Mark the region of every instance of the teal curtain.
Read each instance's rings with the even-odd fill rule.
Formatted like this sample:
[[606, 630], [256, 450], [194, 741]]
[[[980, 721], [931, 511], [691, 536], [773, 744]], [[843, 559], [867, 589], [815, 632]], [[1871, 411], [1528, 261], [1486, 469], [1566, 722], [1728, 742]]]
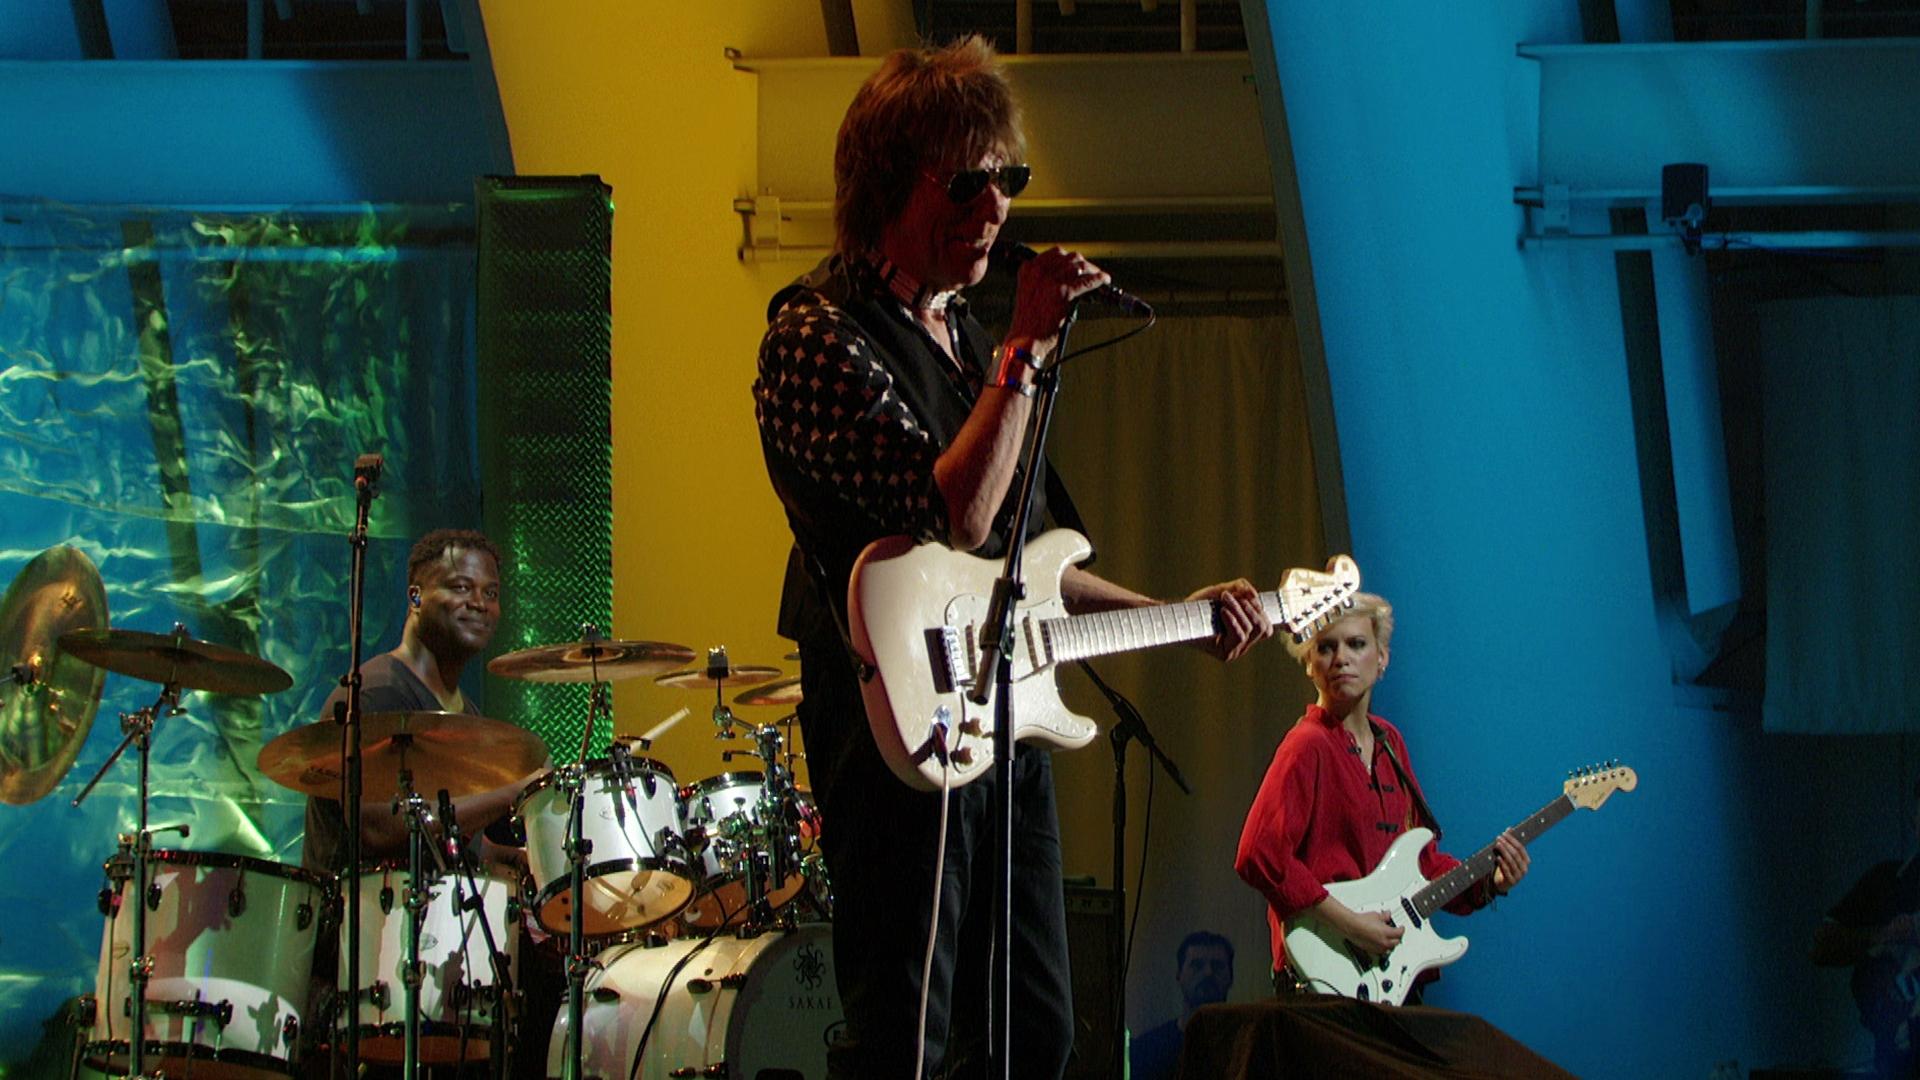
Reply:
[[[368, 655], [391, 646], [402, 619], [404, 564], [411, 538], [432, 526], [476, 526], [481, 516], [474, 420], [472, 217], [466, 205], [305, 207], [243, 212], [61, 205], [0, 199], [0, 584], [50, 545], [73, 544], [100, 569], [113, 626], [158, 632], [183, 622], [194, 636], [264, 656], [293, 674], [294, 688], [263, 699], [188, 694], [185, 714], [163, 718], [154, 734], [152, 822], [190, 822], [190, 838], [163, 837], [164, 845], [297, 861], [303, 798], [259, 776], [254, 760], [263, 742], [311, 719], [348, 664], [348, 534], [354, 515], [352, 464], [358, 453], [383, 452], [388, 470], [372, 519], [365, 632]], [[95, 904], [103, 861], [136, 819], [134, 759], [125, 756], [79, 809], [69, 803], [120, 740], [116, 714], [151, 704], [158, 687], [114, 674], [73, 769], [54, 792], [29, 806], [0, 806], [0, 945], [0, 1056], [10, 1074], [36, 1073], [63, 1049], [50, 1038], [26, 1065], [48, 1022], [72, 996], [92, 991], [103, 923]], [[0, 732], [2, 753], [23, 733]]]

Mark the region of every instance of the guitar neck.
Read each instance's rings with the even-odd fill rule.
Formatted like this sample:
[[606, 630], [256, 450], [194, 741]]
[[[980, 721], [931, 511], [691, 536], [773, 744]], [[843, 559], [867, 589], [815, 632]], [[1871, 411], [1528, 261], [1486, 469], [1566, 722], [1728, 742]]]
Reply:
[[[1212, 636], [1216, 631], [1214, 600], [1201, 600], [1060, 617], [1041, 621], [1040, 630], [1049, 656], [1057, 663], [1198, 640]], [[1278, 590], [1259, 593], [1260, 604], [1277, 627], [1284, 621]]]
[[[1492, 874], [1496, 866], [1495, 846], [1490, 843], [1454, 868], [1415, 893], [1411, 901], [1422, 918], [1427, 918], [1453, 900], [1482, 878]], [[1563, 794], [1508, 830], [1524, 845], [1531, 844], [1536, 838], [1569, 815], [1575, 807], [1570, 798]]]

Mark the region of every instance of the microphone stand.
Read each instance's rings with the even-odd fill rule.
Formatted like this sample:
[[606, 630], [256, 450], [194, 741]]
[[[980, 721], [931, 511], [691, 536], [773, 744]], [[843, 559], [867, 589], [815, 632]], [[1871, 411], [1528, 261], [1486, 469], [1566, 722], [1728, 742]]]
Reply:
[[[1106, 684], [1086, 660], [1077, 663], [1115, 711], [1118, 721], [1109, 732], [1114, 760], [1112, 878], [1119, 913], [1124, 925], [1126, 908], [1125, 869], [1125, 834], [1127, 818], [1126, 769], [1127, 744], [1131, 740], [1138, 740], [1185, 794], [1192, 795], [1192, 790], [1171, 758], [1160, 749], [1143, 717], [1130, 701]], [[1112, 969], [1120, 974], [1113, 982], [1114, 1043], [1111, 1049], [1113, 1076], [1123, 1075], [1125, 1038], [1126, 968], [1125, 946], [1121, 935], [1116, 935], [1113, 945]]]
[[[384, 459], [378, 454], [363, 454], [355, 461], [356, 521], [350, 536], [351, 555], [349, 593], [350, 668], [342, 680], [348, 691], [343, 707], [336, 707], [336, 721], [344, 725], [345, 754], [342, 807], [346, 830], [346, 863], [349, 873], [359, 875], [362, 859], [362, 712], [361, 701], [365, 567], [370, 507], [377, 494]], [[349, 1002], [358, 1000], [361, 918], [358, 903], [345, 904], [346, 938], [343, 973]], [[359, 1067], [359, 1026], [355, 1016], [346, 1024], [346, 1059], [350, 1073]]]
[[1059, 366], [1068, 356], [1068, 337], [1079, 310], [1075, 304], [1062, 324], [1053, 362], [1035, 375], [1036, 403], [1030, 419], [1027, 459], [1009, 535], [1002, 576], [997, 579], [981, 629], [979, 661], [968, 696], [975, 705], [986, 705], [988, 671], [992, 671], [991, 693], [994, 697], [994, 777], [998, 786], [994, 800], [993, 830], [998, 843], [992, 949], [990, 1074], [1008, 1080], [1012, 1077], [1011, 1016], [1011, 947], [1013, 754], [1012, 653], [1016, 602], [1027, 595], [1021, 575], [1027, 530], [1059, 384]]

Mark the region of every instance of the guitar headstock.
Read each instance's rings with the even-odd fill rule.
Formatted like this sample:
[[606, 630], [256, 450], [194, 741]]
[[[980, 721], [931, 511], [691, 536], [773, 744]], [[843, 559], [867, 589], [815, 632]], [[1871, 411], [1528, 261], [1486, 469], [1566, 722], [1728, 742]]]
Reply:
[[1611, 761], [1606, 763], [1572, 771], [1564, 785], [1564, 793], [1577, 807], [1596, 810], [1616, 791], [1632, 791], [1637, 785], [1637, 777], [1632, 768]]
[[1360, 571], [1351, 556], [1342, 554], [1329, 559], [1325, 572], [1293, 567], [1286, 572], [1277, 591], [1281, 613], [1275, 629], [1289, 634], [1296, 643], [1305, 641], [1350, 608], [1354, 596], [1360, 589]]

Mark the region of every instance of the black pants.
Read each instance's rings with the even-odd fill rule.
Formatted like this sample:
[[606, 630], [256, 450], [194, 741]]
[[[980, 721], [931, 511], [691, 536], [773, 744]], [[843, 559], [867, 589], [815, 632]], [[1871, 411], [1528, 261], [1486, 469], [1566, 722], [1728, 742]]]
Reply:
[[[922, 967], [931, 912], [941, 795], [912, 790], [886, 769], [857, 710], [830, 717], [803, 707], [810, 763], [817, 751], [840, 764], [825, 791], [823, 845], [834, 892], [834, 963], [847, 1026], [830, 1056], [830, 1075], [840, 1078], [900, 1078], [913, 1076]], [[1072, 1046], [1073, 1029], [1058, 826], [1049, 752], [1021, 747], [1015, 758], [1011, 1029], [1015, 1075], [1051, 1079], [1062, 1075]], [[939, 928], [928, 998], [925, 1056], [928, 1077], [983, 1072], [989, 1038], [991, 949], [996, 850], [992, 825], [996, 782], [990, 774], [951, 793]], [[807, 706], [826, 706], [809, 686]], [[863, 726], [850, 732], [839, 723], [849, 717]], [[835, 748], [836, 735], [850, 742]]]

